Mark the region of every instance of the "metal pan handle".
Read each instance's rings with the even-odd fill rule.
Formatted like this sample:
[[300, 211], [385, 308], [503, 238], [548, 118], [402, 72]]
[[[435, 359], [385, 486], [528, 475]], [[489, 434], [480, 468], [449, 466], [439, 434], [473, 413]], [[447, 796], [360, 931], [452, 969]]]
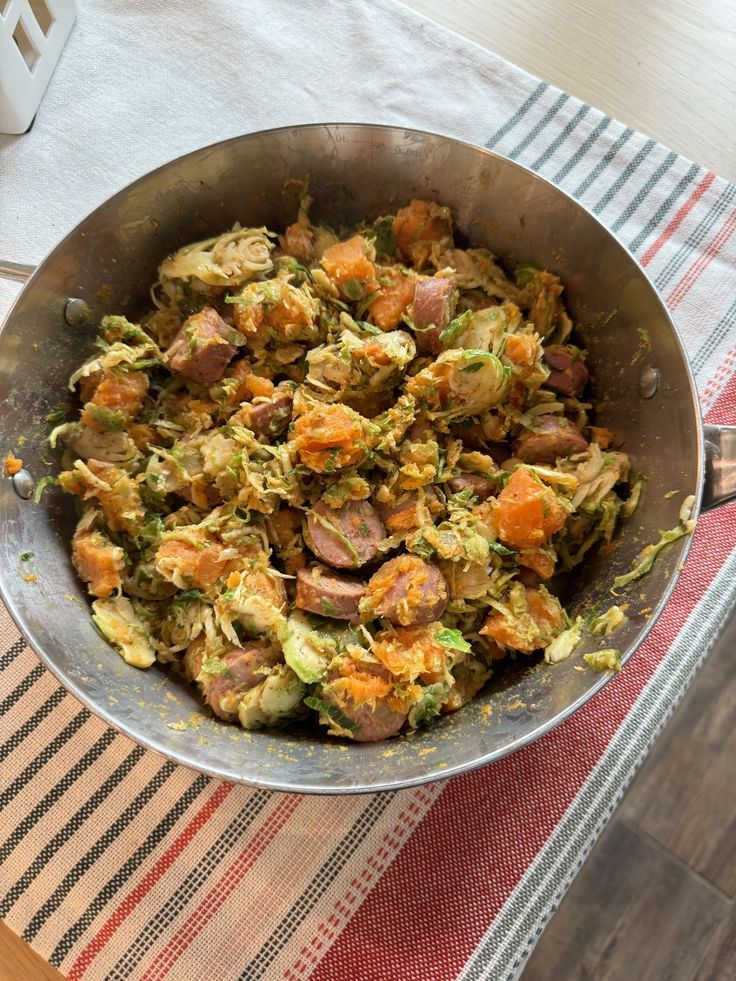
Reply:
[[30, 277], [35, 270], [35, 266], [14, 262], [7, 260], [0, 260], [0, 278], [4, 278], [24, 282]]
[[701, 510], [704, 512], [736, 499], [736, 426], [704, 425], [705, 456], [705, 477]]

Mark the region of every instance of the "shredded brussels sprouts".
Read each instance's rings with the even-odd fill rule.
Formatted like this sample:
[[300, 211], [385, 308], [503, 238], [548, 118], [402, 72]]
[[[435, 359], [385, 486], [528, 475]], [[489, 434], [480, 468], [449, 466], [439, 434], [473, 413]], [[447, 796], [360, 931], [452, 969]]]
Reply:
[[[634, 513], [642, 484], [610, 431], [593, 426], [585, 350], [568, 340], [574, 328], [557, 275], [538, 267], [509, 270], [486, 248], [459, 247], [448, 207], [415, 198], [390, 215], [370, 216], [352, 233], [313, 221], [308, 182], [296, 181], [299, 205], [294, 222], [280, 230], [240, 226], [182, 247], [162, 261], [150, 293], [153, 308], [138, 321], [116, 312], [101, 319], [95, 351], [69, 378], [80, 412], [63, 405], [50, 415], [51, 445], [62, 451], [62, 471], [39, 482], [38, 491], [56, 484], [78, 504], [79, 522], [71, 543], [73, 564], [92, 598], [93, 622], [128, 664], [147, 669], [155, 662], [187, 679], [216, 718], [252, 729], [304, 722], [338, 738], [375, 742], [424, 725], [434, 725], [475, 698], [503, 658], [567, 659], [581, 639], [582, 620], [571, 622], [558, 597], [558, 575], [584, 563], [598, 545], [611, 543], [621, 519]], [[679, 525], [648, 548], [617, 587], [645, 573], [664, 544], [693, 529], [684, 511]], [[609, 636], [625, 616], [613, 607], [590, 623], [593, 633]], [[595, 666], [614, 664], [599, 651]]]

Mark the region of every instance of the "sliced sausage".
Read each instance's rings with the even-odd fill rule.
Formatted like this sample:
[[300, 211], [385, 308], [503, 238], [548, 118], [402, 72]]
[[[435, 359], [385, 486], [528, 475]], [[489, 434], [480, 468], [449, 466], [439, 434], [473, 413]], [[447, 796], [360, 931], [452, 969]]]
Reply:
[[243, 407], [240, 412], [246, 426], [251, 429], [257, 437], [270, 439], [281, 434], [286, 428], [291, 419], [293, 400], [291, 392], [277, 390], [269, 400], [255, 402]]
[[265, 678], [269, 669], [282, 661], [282, 653], [263, 641], [256, 641], [250, 643], [244, 648], [235, 648], [225, 653], [221, 660], [227, 667], [222, 673], [216, 674], [207, 687], [206, 700], [217, 716], [228, 719], [232, 718], [237, 706], [234, 697], [260, 684]]
[[537, 431], [525, 433], [514, 442], [514, 452], [517, 457], [527, 463], [553, 464], [558, 457], [567, 457], [587, 449], [588, 443], [575, 426], [563, 417], [551, 416], [541, 416], [537, 424]]
[[448, 482], [449, 487], [452, 493], [459, 493], [463, 491], [469, 490], [473, 496], [480, 502], [494, 495], [499, 485], [495, 482], [481, 475], [468, 472], [462, 472], [459, 476], [451, 478]]
[[413, 305], [413, 322], [416, 330], [415, 339], [418, 349], [425, 353], [439, 354], [444, 349], [440, 340], [440, 334], [450, 321], [456, 298], [455, 283], [450, 277], [419, 279], [416, 284]]
[[308, 568], [299, 569], [296, 574], [296, 583], [295, 606], [303, 610], [340, 620], [359, 621], [359, 604], [365, 593], [364, 584], [348, 578], [320, 565], [316, 565]]
[[165, 358], [171, 370], [176, 372], [204, 387], [209, 387], [222, 377], [228, 364], [237, 351], [236, 347], [225, 339], [221, 334], [227, 330], [227, 326], [214, 308], [206, 307], [187, 319], [177, 333], [166, 353]]
[[411, 442], [424, 443], [437, 438], [436, 434], [430, 422], [425, 417], [418, 417], [409, 427], [406, 432], [406, 438]]
[[355, 730], [351, 733], [353, 740], [360, 742], [376, 742], [389, 738], [399, 732], [407, 718], [406, 714], [391, 709], [385, 700], [376, 700], [374, 707], [367, 702], [358, 706], [351, 702], [348, 706], [343, 706], [342, 711], [356, 726]]
[[520, 566], [517, 574], [519, 581], [521, 581], [524, 586], [529, 588], [536, 587], [540, 581], [540, 576], [532, 569], [524, 566]]
[[490, 439], [485, 433], [481, 425], [477, 422], [470, 425], [454, 425], [450, 427], [450, 432], [453, 437], [461, 440], [465, 448], [472, 450], [477, 450], [485, 453], [493, 458], [494, 462], [501, 463], [509, 458], [512, 454], [509, 446], [504, 442]]
[[283, 237], [283, 248], [286, 253], [305, 263], [311, 263], [314, 258], [314, 236], [311, 229], [299, 223], [294, 223], [286, 228]]
[[445, 578], [437, 567], [414, 555], [402, 555], [385, 562], [369, 580], [363, 610], [373, 616], [386, 618], [396, 625], [406, 626], [427, 624], [438, 620], [446, 608], [448, 597], [448, 588]]
[[582, 392], [589, 378], [589, 373], [583, 362], [574, 356], [574, 352], [567, 347], [560, 345], [552, 345], [544, 350], [544, 359], [551, 368], [550, 374], [544, 386], [564, 396], [577, 396]]
[[385, 538], [385, 528], [375, 509], [368, 501], [349, 501], [339, 508], [333, 509], [320, 499], [309, 513], [307, 519], [307, 543], [314, 554], [325, 563], [336, 568], [356, 568], [376, 558], [379, 554], [378, 544]]
[[[341, 697], [339, 701], [333, 697], [328, 684], [322, 691], [321, 697], [329, 704], [335, 705], [343, 715], [353, 723], [355, 728], [351, 730], [352, 740], [359, 742], [376, 742], [393, 736], [401, 729], [407, 717], [405, 713], [390, 708], [386, 697], [380, 697], [357, 705], [350, 696]], [[390, 679], [389, 673], [382, 664], [360, 663], [360, 673], [377, 676], [384, 680]], [[327, 675], [328, 681], [335, 680], [336, 674]]]

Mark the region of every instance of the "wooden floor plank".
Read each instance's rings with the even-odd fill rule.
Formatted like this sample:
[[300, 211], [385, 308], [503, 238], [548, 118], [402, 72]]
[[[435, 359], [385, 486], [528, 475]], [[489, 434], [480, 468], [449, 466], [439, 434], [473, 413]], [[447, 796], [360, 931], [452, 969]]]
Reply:
[[732, 902], [730, 916], [721, 926], [708, 949], [704, 962], [701, 966], [696, 977], [697, 981], [732, 981], [736, 976], [736, 902]]
[[730, 897], [736, 896], [736, 727], [733, 722], [736, 703], [736, 620], [735, 616], [714, 648], [663, 734], [654, 747], [619, 808], [619, 816], [639, 827]]
[[728, 898], [647, 837], [614, 816], [544, 934], [522, 974], [523, 981], [549, 981], [554, 978], [569, 981], [694, 981], [721, 928], [728, 922], [732, 904]]
[[11, 930], [7, 926], [4, 922], [0, 921], [0, 981], [64, 981], [63, 976], [48, 964]]

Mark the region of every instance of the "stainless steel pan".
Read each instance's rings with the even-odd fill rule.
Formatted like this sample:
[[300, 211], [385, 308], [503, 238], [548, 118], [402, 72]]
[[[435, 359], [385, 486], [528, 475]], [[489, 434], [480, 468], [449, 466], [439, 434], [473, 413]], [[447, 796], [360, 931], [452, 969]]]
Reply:
[[[413, 197], [432, 197], [450, 206], [467, 236], [512, 264], [529, 259], [561, 274], [574, 318], [585, 330], [601, 424], [614, 430], [647, 480], [640, 509], [620, 530], [615, 551], [587, 562], [571, 588], [571, 611], [585, 610], [605, 596], [614, 576], [627, 570], [643, 545], [657, 538], [658, 529], [675, 526], [681, 500], [694, 494], [698, 511], [736, 496], [736, 429], [702, 426], [692, 376], [677, 333], [655, 289], [627, 251], [594, 217], [556, 188], [520, 166], [490, 152], [444, 137], [399, 128], [341, 124], [295, 127], [253, 134], [201, 149], [148, 174], [108, 200], [70, 232], [29, 278], [7, 319], [0, 340], [0, 451], [19, 451], [27, 467], [17, 478], [0, 478], [0, 589], [22, 633], [61, 682], [93, 711], [137, 741], [181, 763], [222, 778], [285, 791], [333, 793], [394, 789], [456, 774], [497, 759], [540, 737], [573, 713], [608, 682], [609, 677], [575, 669], [581, 653], [555, 666], [534, 666], [527, 660], [499, 673], [477, 701], [425, 731], [385, 744], [343, 746], [310, 732], [248, 733], [207, 718], [189, 723], [202, 710], [196, 696], [155, 668], [145, 674], [125, 664], [97, 633], [89, 617], [87, 600], [68, 559], [74, 509], [59, 493], [46, 494], [39, 505], [25, 498], [31, 485], [57, 464], [45, 441], [47, 415], [66, 396], [69, 373], [89, 354], [99, 317], [113, 311], [134, 316], [148, 304], [147, 290], [161, 258], [182, 244], [218, 232], [235, 222], [280, 227], [294, 219], [297, 193], [286, 181], [311, 175], [315, 215], [335, 227], [394, 210]], [[631, 589], [629, 619], [614, 637], [627, 661], [655, 623], [674, 586], [691, 542], [686, 538], [664, 549], [651, 572]], [[5, 266], [6, 273], [23, 276], [23, 268]]]

